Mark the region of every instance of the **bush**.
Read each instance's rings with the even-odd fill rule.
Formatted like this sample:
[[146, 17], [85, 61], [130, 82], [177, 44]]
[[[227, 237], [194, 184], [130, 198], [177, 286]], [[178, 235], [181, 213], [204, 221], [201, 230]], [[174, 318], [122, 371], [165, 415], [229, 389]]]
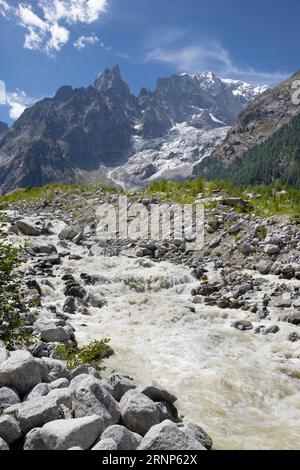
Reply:
[[103, 360], [113, 354], [113, 349], [109, 345], [110, 339], [106, 338], [99, 341], [94, 341], [84, 346], [79, 347], [78, 345], [61, 345], [57, 346], [56, 350], [61, 359], [67, 362], [67, 365], [70, 370], [75, 370], [79, 365], [87, 364], [92, 367], [99, 371], [104, 370], [104, 367], [100, 367]]
[[12, 350], [16, 349], [29, 342], [30, 340], [30, 335], [23, 331], [23, 322], [21, 318], [21, 314], [25, 309], [24, 303], [22, 302], [21, 287], [20, 283], [12, 274], [13, 269], [19, 265], [19, 250], [4, 241], [3, 233], [0, 227], [0, 341], [4, 342], [7, 349]]

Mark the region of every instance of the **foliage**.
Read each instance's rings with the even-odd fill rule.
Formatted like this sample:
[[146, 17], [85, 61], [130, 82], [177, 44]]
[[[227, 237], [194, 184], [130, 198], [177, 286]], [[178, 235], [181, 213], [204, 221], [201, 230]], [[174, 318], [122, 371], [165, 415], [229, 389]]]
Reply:
[[283, 126], [264, 142], [247, 151], [242, 156], [234, 158], [230, 165], [224, 166], [222, 155], [218, 156], [214, 155], [202, 161], [195, 169], [196, 174], [203, 175], [209, 179], [221, 178], [232, 182], [237, 185], [273, 185], [277, 183], [300, 189], [300, 113], [291, 119], [290, 122]]
[[19, 250], [14, 247], [5, 241], [3, 233], [0, 226], [0, 340], [3, 341], [8, 350], [13, 350], [29, 342], [31, 337], [23, 330], [23, 322], [21, 318], [21, 314], [24, 309], [21, 293], [21, 285], [19, 281], [15, 279], [12, 273], [14, 268], [16, 268], [19, 264]]
[[62, 360], [66, 361], [69, 369], [73, 370], [80, 365], [87, 364], [92, 367], [99, 371], [105, 369], [101, 366], [101, 362], [106, 358], [113, 354], [113, 350], [109, 345], [110, 339], [105, 338], [99, 341], [94, 341], [86, 345], [80, 347], [76, 344], [72, 345], [61, 345], [57, 346], [57, 352]]

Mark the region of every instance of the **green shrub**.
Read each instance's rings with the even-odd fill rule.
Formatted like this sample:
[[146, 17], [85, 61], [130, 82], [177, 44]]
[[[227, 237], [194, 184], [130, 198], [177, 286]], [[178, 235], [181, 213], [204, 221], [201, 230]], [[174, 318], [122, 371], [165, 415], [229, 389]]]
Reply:
[[99, 371], [105, 369], [101, 365], [102, 361], [106, 358], [113, 354], [113, 349], [109, 345], [110, 339], [105, 338], [99, 341], [94, 341], [86, 345], [80, 347], [77, 345], [61, 345], [57, 346], [56, 350], [61, 359], [67, 362], [67, 365], [70, 370], [73, 370], [80, 365], [87, 364], [92, 367]]
[[31, 337], [23, 328], [23, 322], [21, 318], [21, 313], [25, 311], [25, 306], [23, 302], [21, 291], [21, 282], [13, 276], [12, 271], [20, 264], [19, 255], [20, 250], [5, 242], [3, 233], [0, 226], [0, 341], [3, 341], [7, 349], [13, 350], [23, 346], [30, 342]]

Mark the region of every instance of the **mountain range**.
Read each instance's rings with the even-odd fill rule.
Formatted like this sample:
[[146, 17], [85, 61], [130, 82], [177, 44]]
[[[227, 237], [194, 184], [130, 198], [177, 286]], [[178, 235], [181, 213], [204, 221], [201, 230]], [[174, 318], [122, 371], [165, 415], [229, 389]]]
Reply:
[[234, 80], [220, 79], [210, 72], [194, 75], [184, 74], [158, 79], [154, 92], [143, 88], [138, 96], [134, 96], [121, 76], [120, 70], [118, 66], [103, 72], [90, 87], [84, 88], [61, 87], [53, 98], [45, 98], [24, 111], [10, 129], [5, 123], [0, 123], [0, 192], [4, 193], [20, 187], [39, 186], [49, 182], [110, 183], [125, 187], [140, 186], [160, 177], [185, 177], [191, 175], [195, 166], [222, 144], [243, 109], [256, 98], [267, 90], [266, 86], [261, 87]]

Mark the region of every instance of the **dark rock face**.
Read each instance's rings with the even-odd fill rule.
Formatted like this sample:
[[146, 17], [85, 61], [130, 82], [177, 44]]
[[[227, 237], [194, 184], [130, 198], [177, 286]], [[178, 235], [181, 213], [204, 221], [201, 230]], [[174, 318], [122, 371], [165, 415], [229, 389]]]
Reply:
[[8, 130], [9, 129], [7, 124], [1, 121], [0, 122], [0, 139], [2, 135], [3, 136]]
[[103, 167], [116, 167], [126, 162], [132, 153], [132, 141], [135, 136], [141, 136], [144, 140], [162, 137], [176, 124], [184, 122], [197, 129], [209, 130], [232, 125], [244, 105], [228, 85], [210, 73], [195, 76], [181, 75], [157, 80], [157, 89], [153, 92], [143, 89], [138, 97], [132, 95], [126, 83], [122, 80], [119, 67], [105, 70], [91, 87], [74, 89], [69, 86], [62, 86], [53, 98], [46, 98], [27, 109], [9, 130], [6, 125], [0, 123], [0, 193], [7, 192], [17, 187], [39, 186], [53, 181], [70, 182], [81, 182], [88, 172], [98, 171]]

